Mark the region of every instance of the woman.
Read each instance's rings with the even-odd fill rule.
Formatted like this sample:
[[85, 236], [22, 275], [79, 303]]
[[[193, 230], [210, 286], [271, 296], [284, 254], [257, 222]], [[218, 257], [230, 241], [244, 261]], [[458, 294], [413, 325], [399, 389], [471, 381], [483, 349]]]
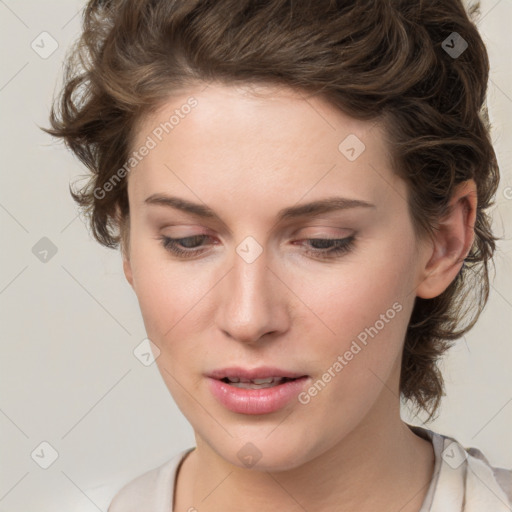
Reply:
[[[489, 68], [486, 48], [460, 0], [436, 1], [146, 0], [94, 1], [87, 4], [82, 37], [69, 62], [59, 110], [52, 109], [50, 134], [61, 137], [92, 172], [87, 186], [72, 195], [90, 216], [92, 231], [101, 244], [122, 249], [124, 273], [137, 296], [157, 366], [172, 396], [195, 431], [196, 445], [122, 487], [112, 502], [109, 512], [146, 511], [282, 510], [404, 512], [511, 511], [512, 471], [493, 467], [479, 450], [463, 448], [455, 439], [401, 421], [401, 398], [434, 417], [443, 393], [443, 379], [435, 363], [444, 352], [474, 324], [488, 297], [487, 264], [496, 248], [487, 211], [500, 181], [484, 109]], [[464, 295], [470, 290], [479, 294], [478, 308]]]

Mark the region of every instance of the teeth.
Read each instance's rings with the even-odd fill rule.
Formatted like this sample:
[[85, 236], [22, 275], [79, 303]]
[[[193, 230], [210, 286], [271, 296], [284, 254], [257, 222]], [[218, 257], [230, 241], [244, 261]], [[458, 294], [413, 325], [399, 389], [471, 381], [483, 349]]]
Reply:
[[256, 384], [267, 384], [271, 383], [275, 380], [277, 380], [277, 378], [267, 378], [265, 379], [253, 379], [252, 382]]
[[228, 377], [227, 379], [231, 385], [235, 387], [249, 389], [258, 389], [272, 387], [276, 385], [280, 384], [286, 379], [279, 377], [273, 377], [261, 379], [251, 379], [253, 380], [242, 379], [235, 377], [234, 378]]

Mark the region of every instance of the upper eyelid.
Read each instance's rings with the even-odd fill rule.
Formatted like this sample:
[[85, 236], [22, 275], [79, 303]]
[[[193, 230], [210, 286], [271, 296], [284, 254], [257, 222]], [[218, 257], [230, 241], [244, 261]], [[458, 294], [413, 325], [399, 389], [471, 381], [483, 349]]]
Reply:
[[[347, 234], [333, 234], [321, 233], [314, 235], [313, 234], [309, 235], [300, 235], [297, 233], [292, 236], [290, 235], [292, 238], [300, 240], [343, 240], [348, 239], [356, 235], [356, 230], [350, 230], [351, 232]], [[173, 236], [163, 234], [162, 238], [168, 239], [176, 241], [193, 238], [202, 237], [202, 239], [207, 241], [216, 238], [214, 235], [207, 233], [190, 233], [192, 234], [175, 235], [171, 235]], [[217, 245], [216, 243], [211, 245]]]
[[[298, 239], [298, 241], [309, 241], [313, 240], [330, 241], [341, 241], [355, 239], [356, 233], [354, 232], [345, 236], [340, 235], [336, 236], [323, 235], [311, 236], [293, 237]], [[201, 237], [201, 241], [211, 239], [215, 237], [207, 234], [202, 233], [193, 234], [184, 236], [169, 236], [163, 235], [161, 238], [165, 240], [174, 241], [172, 242], [178, 243], [182, 240], [192, 239], [194, 238]], [[199, 250], [209, 244], [202, 244], [195, 248], [190, 248], [189, 251]], [[219, 245], [215, 243], [211, 245]]]
[[[312, 224], [296, 226], [297, 222], [292, 222], [288, 225], [283, 227], [283, 230], [288, 234], [297, 233], [307, 229], [330, 230], [341, 230], [344, 232], [355, 232], [355, 228], [349, 227], [337, 226], [321, 224]], [[213, 228], [197, 224], [185, 224], [178, 222], [174, 222], [169, 224], [167, 223], [158, 230], [164, 230], [170, 228], [176, 228], [196, 230], [201, 230], [178, 237], [183, 238], [190, 236], [197, 236], [201, 235], [210, 236], [216, 236], [214, 231], [217, 231]], [[323, 222], [333, 222], [329, 219], [324, 219]], [[229, 229], [228, 235], [232, 236], [232, 231]], [[272, 232], [274, 228], [272, 228], [266, 232]], [[172, 238], [179, 238], [175, 235], [172, 235]]]

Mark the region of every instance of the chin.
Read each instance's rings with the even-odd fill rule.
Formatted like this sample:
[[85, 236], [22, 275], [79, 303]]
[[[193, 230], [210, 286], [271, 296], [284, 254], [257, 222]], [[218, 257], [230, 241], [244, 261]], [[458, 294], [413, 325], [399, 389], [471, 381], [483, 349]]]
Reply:
[[306, 446], [304, 442], [304, 436], [299, 436], [295, 441], [288, 436], [286, 441], [276, 435], [272, 440], [273, 434], [269, 436], [265, 435], [253, 436], [245, 435], [243, 439], [233, 439], [220, 445], [210, 445], [214, 451], [228, 463], [240, 468], [255, 471], [269, 471], [274, 472], [290, 470], [298, 467], [315, 457], [316, 450], [311, 446]]

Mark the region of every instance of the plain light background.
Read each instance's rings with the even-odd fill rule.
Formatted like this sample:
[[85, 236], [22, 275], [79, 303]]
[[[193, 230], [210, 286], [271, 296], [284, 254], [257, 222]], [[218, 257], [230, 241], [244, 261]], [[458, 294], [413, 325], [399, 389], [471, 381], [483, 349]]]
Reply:
[[[1, 153], [0, 219], [2, 234], [0, 277], [0, 300], [2, 333], [0, 367], [0, 512], [72, 510], [76, 512], [106, 511], [114, 492], [137, 475], [161, 464], [184, 448], [195, 445], [192, 429], [176, 407], [155, 366], [143, 365], [132, 352], [146, 336], [136, 297], [124, 277], [119, 253], [99, 246], [91, 237], [68, 192], [68, 185], [87, 171], [63, 146], [37, 128], [46, 125], [54, 92], [60, 88], [64, 55], [80, 31], [82, 0], [27, 1], [0, 0], [0, 21], [2, 45], [2, 66], [0, 71]], [[492, 68], [488, 99], [494, 140], [503, 176], [493, 212], [496, 233], [505, 239], [499, 242], [489, 303], [475, 328], [455, 345], [442, 364], [447, 390], [439, 418], [427, 427], [482, 450], [494, 465], [512, 468], [512, 272], [512, 170], [512, 99], [511, 38], [512, 3], [508, 0], [483, 0], [479, 27], [490, 54]], [[37, 256], [40, 240], [46, 236], [55, 247], [43, 263]], [[59, 456], [46, 470], [39, 466], [51, 461], [52, 448]], [[404, 410], [404, 419], [421, 425]]]

